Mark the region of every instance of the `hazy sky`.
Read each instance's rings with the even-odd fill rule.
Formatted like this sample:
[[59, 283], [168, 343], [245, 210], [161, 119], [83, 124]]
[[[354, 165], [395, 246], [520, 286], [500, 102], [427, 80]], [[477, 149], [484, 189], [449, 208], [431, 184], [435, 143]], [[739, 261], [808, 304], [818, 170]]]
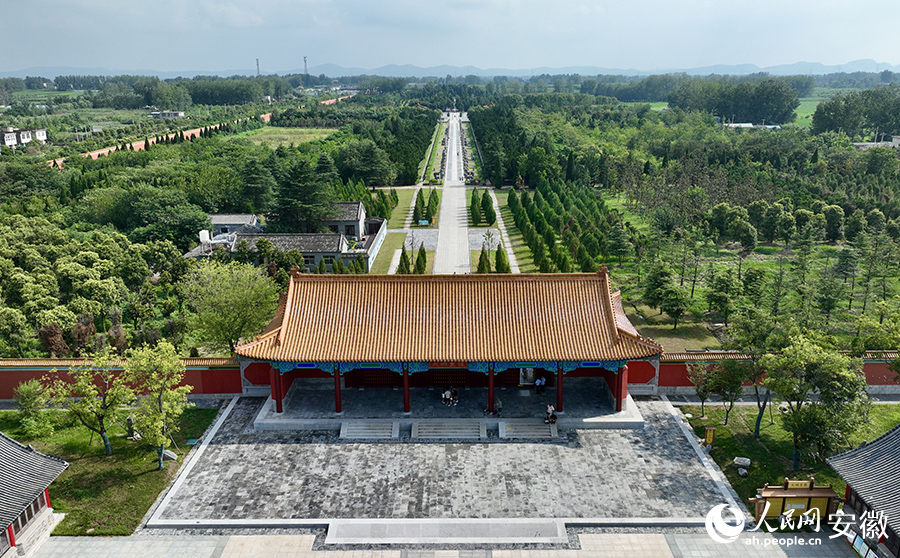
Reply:
[[347, 67], [373, 68], [388, 64], [477, 66], [519, 69], [584, 65], [651, 71], [722, 64], [755, 64], [761, 67], [804, 61], [838, 64], [868, 58], [892, 64], [900, 63], [896, 37], [900, 22], [900, 1], [872, 0], [863, 3], [837, 0], [238, 0], [3, 0], [0, 4], [0, 28], [8, 39], [0, 50], [0, 72], [43, 66], [172, 71], [253, 69], [258, 57], [263, 73], [302, 69], [305, 54], [311, 67], [329, 62]]

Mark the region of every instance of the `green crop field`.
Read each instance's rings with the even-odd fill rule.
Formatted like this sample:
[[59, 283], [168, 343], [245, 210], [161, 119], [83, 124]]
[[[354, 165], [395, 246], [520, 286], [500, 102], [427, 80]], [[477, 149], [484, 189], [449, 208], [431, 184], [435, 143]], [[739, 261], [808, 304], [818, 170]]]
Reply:
[[265, 143], [274, 148], [283, 145], [298, 145], [325, 138], [334, 133], [336, 129], [304, 128], [287, 128], [281, 127], [268, 126], [233, 136], [236, 138], [248, 138], [255, 144], [261, 144]]

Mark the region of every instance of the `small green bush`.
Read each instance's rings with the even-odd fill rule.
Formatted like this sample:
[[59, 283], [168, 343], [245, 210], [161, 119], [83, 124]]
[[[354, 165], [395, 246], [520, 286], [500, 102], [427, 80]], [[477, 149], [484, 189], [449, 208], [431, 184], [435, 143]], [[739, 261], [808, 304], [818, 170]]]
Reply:
[[49, 395], [44, 385], [37, 379], [33, 379], [20, 383], [14, 390], [15, 399], [18, 408], [20, 424], [27, 435], [33, 438], [40, 438], [52, 435], [54, 428], [50, 415], [44, 410], [50, 400]]

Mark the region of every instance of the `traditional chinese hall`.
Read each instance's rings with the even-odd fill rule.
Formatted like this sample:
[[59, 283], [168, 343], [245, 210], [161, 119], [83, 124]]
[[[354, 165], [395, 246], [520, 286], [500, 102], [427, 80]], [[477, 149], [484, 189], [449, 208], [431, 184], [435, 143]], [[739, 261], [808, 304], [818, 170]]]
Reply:
[[531, 389], [536, 378], [546, 379], [546, 393], [557, 411], [565, 413], [568, 390], [577, 398], [585, 388], [596, 392], [616, 412], [622, 412], [628, 396], [629, 368], [639, 367], [650, 383], [662, 348], [653, 340], [641, 337], [625, 315], [619, 291], [612, 292], [607, 269], [602, 266], [597, 273], [575, 274], [459, 275], [318, 275], [293, 273], [286, 293], [282, 295], [274, 318], [262, 335], [238, 347], [244, 386], [267, 387], [277, 415], [291, 410], [289, 405], [321, 404], [324, 396], [333, 401], [331, 417], [343, 415], [347, 396], [356, 390], [375, 392], [383, 407], [413, 417], [432, 406], [442, 406], [437, 394], [450, 384], [462, 391], [471, 409], [476, 398], [478, 411], [496, 412], [495, 403], [505, 390]]

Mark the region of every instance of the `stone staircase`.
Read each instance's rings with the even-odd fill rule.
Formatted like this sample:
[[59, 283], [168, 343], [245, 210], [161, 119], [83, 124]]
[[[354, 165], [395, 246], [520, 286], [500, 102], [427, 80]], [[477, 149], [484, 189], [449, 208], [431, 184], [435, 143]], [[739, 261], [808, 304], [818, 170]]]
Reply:
[[558, 433], [557, 424], [549, 424], [537, 420], [535, 421], [499, 421], [499, 438], [518, 438], [549, 439], [558, 438]]
[[390, 439], [399, 437], [399, 422], [355, 420], [341, 423], [340, 438], [351, 439]]
[[487, 424], [483, 421], [421, 421], [423, 422], [412, 422], [411, 438], [439, 439], [444, 438], [463, 439], [487, 439]]

